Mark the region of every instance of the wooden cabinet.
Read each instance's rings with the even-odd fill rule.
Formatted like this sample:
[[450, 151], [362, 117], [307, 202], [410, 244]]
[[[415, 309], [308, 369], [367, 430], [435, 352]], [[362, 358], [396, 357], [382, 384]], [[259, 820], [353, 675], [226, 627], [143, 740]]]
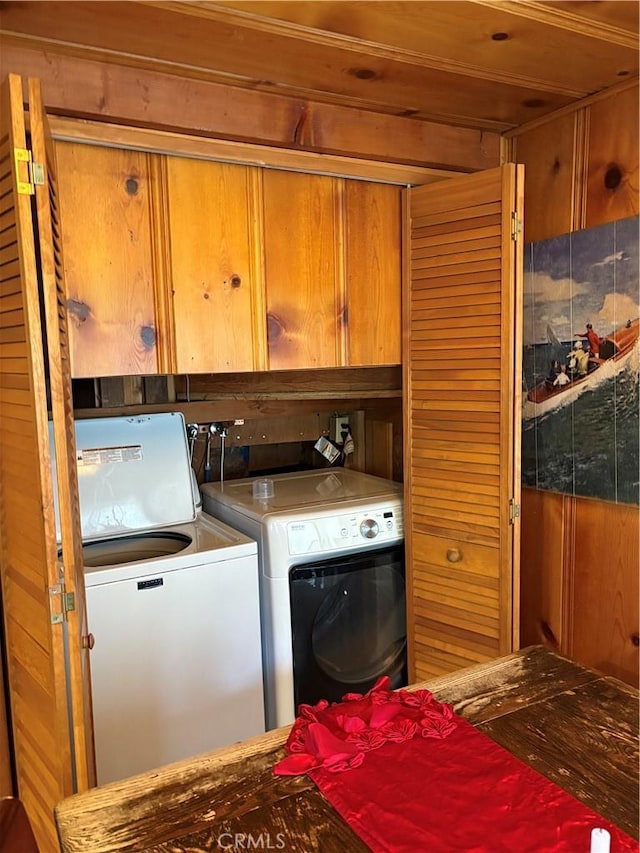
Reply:
[[59, 175], [59, 194], [67, 294], [67, 307], [72, 375], [76, 377], [97, 377], [111, 375], [149, 374], [158, 372], [158, 333], [155, 304], [153, 245], [154, 221], [152, 210], [151, 168], [152, 156], [141, 152], [73, 143], [59, 142], [56, 147]]
[[266, 298], [269, 363], [271, 369], [399, 364], [401, 359], [401, 191], [399, 187], [362, 181], [266, 170], [263, 175]]
[[56, 149], [61, 177], [60, 202], [65, 255], [72, 376], [78, 377], [164, 373], [233, 372], [278, 369], [400, 364], [401, 246], [400, 188], [396, 186], [60, 141]]
[[349, 180], [345, 182], [344, 203], [344, 227], [345, 278], [346, 290], [343, 323], [347, 333], [347, 363], [352, 366], [399, 364], [401, 360], [401, 310], [400, 287], [402, 238], [401, 193], [398, 187], [370, 182]]
[[271, 369], [334, 367], [345, 363], [342, 354], [343, 270], [341, 262], [341, 202], [343, 183], [340, 179], [266, 169], [263, 175], [263, 200], [266, 295], [269, 365]]
[[522, 170], [510, 165], [488, 172], [450, 180], [444, 185], [409, 189], [409, 227], [408, 275], [405, 290], [405, 537], [408, 571], [408, 623], [410, 681], [429, 678], [512, 651], [518, 643], [519, 536], [510, 508], [519, 502], [519, 416], [522, 241], [511, 239], [512, 219], [522, 206]]
[[266, 367], [265, 336], [262, 293], [261, 225], [258, 212], [260, 170], [256, 168], [168, 156], [166, 163], [169, 259], [175, 355], [174, 370], [179, 373], [242, 371], [262, 370]]

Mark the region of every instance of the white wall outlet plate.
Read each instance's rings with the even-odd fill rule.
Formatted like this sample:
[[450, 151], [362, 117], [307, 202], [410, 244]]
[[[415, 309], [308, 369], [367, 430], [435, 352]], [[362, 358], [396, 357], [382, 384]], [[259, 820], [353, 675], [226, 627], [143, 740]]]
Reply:
[[331, 440], [337, 444], [343, 445], [349, 432], [349, 415], [331, 415], [330, 436]]

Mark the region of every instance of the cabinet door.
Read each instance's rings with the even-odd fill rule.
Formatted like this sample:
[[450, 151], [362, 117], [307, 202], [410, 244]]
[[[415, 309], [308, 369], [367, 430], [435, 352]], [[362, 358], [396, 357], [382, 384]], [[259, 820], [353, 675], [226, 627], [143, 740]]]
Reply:
[[60, 142], [55, 146], [59, 168], [59, 192], [64, 244], [68, 318], [72, 374], [75, 378], [113, 375], [152, 374], [158, 371], [154, 293], [151, 198], [149, 177], [151, 156], [141, 152], [73, 143]]
[[401, 215], [401, 187], [354, 180], [347, 180], [345, 184], [345, 240], [346, 296], [347, 364], [353, 366], [399, 364], [401, 360], [401, 248], [402, 244]]
[[344, 363], [342, 317], [343, 277], [342, 273], [340, 205], [343, 181], [328, 177], [265, 169], [263, 176], [266, 299], [269, 369], [334, 367]]
[[259, 224], [256, 214], [259, 186], [259, 170], [255, 168], [183, 158], [168, 157], [167, 174], [170, 252], [170, 271], [172, 283], [176, 370], [180, 373], [260, 370], [265, 366], [265, 325], [263, 307]]
[[421, 680], [510, 652], [518, 643], [518, 574], [519, 542], [517, 525], [511, 524], [511, 505], [520, 501], [520, 399], [522, 239], [512, 240], [512, 216], [522, 205], [522, 167], [509, 166], [408, 191], [410, 223], [410, 273], [406, 286], [405, 413], [406, 447], [405, 470], [405, 502], [407, 541], [410, 677]]

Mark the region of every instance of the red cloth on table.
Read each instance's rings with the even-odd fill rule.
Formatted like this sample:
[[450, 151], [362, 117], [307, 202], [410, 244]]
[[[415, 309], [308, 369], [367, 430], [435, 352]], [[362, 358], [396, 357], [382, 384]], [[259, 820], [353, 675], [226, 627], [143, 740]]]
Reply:
[[276, 765], [275, 774], [308, 774], [334, 808], [373, 851], [381, 853], [589, 853], [592, 828], [606, 828], [611, 834], [611, 853], [640, 851], [637, 841], [508, 752], [425, 691], [388, 691], [389, 679], [383, 678], [366, 695], [347, 694], [343, 702], [331, 705], [323, 700], [315, 706], [302, 705], [287, 742], [288, 756]]

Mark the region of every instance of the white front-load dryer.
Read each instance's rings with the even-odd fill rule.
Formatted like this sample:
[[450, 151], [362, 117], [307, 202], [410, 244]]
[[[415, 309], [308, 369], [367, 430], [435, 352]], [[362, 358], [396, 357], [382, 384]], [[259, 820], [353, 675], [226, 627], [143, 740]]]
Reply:
[[381, 675], [390, 675], [393, 688], [406, 684], [406, 606], [402, 490], [401, 484], [346, 469], [335, 468], [273, 475], [273, 496], [265, 499], [252, 495], [255, 477], [201, 485], [203, 509], [258, 541], [266, 721], [268, 729], [292, 723], [300, 704], [313, 704], [321, 699], [337, 701], [346, 693], [367, 691]]

